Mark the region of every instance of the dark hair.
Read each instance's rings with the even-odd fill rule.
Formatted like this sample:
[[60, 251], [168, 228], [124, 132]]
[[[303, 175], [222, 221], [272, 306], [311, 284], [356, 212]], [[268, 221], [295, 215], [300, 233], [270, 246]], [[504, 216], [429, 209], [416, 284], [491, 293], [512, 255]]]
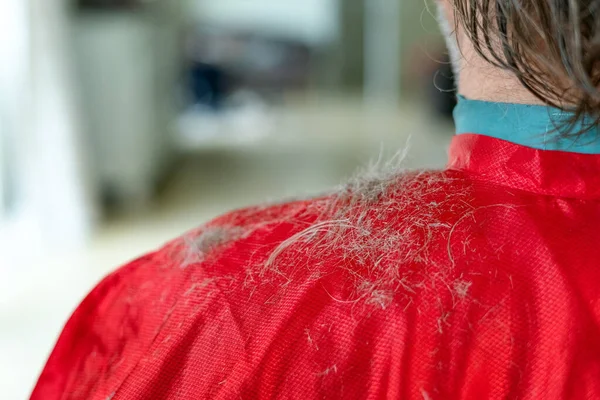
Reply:
[[600, 10], [600, 0], [454, 0], [455, 20], [463, 27], [475, 46], [477, 52], [489, 62], [515, 74], [527, 89], [546, 104], [575, 113], [574, 123], [589, 115], [594, 119], [585, 126], [589, 129], [600, 124]]

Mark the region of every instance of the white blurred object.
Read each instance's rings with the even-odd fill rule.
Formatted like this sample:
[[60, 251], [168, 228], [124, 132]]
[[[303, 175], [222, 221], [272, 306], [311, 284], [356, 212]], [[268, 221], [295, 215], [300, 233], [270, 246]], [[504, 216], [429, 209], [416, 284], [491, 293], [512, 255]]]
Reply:
[[177, 132], [176, 141], [179, 147], [184, 150], [212, 147], [223, 147], [239, 145], [252, 145], [274, 132], [274, 120], [267, 105], [257, 96], [250, 92], [240, 91], [231, 97], [222, 111], [217, 112], [207, 107], [194, 106], [181, 114], [177, 121]]
[[68, 11], [71, 2], [64, 0], [31, 0], [32, 12], [33, 58], [32, 62], [33, 100], [33, 141], [29, 144], [33, 147], [32, 162], [35, 167], [33, 184], [31, 188], [41, 216], [42, 230], [48, 234], [48, 240], [59, 246], [86, 242], [93, 228], [95, 209], [93, 197], [94, 184], [88, 173], [87, 157], [81, 130], [80, 110], [76, 97], [70, 53], [67, 45], [69, 36]]
[[[28, 86], [29, 72], [29, 23], [28, 18], [29, 8], [27, 2], [20, 0], [5, 0], [0, 2], [0, 23], [4, 39], [0, 41], [0, 90], [0, 235], [3, 223], [7, 218], [4, 201], [9, 194], [8, 190], [15, 191], [17, 187], [9, 187], [7, 179], [9, 171], [13, 174], [17, 173], [17, 165], [14, 165], [15, 160], [21, 161], [16, 153], [15, 141], [22, 136], [27, 127], [28, 118], [26, 114], [29, 96]], [[7, 159], [9, 152], [13, 152], [11, 159]], [[17, 193], [9, 193], [13, 198]], [[3, 230], [8, 231], [7, 226]]]
[[[39, 232], [40, 242], [30, 241], [22, 244], [21, 248], [35, 249], [59, 247], [68, 248], [77, 247], [86, 242], [93, 227], [94, 217], [94, 205], [91, 199], [84, 163], [85, 157], [80, 141], [79, 113], [73, 95], [69, 57], [65, 47], [67, 36], [67, 0], [5, 0], [0, 3], [0, 23], [2, 27], [4, 40], [0, 41], [0, 87], [4, 137], [10, 145], [12, 159], [10, 168], [16, 183], [13, 195], [17, 203], [12, 218], [34, 221], [31, 234], [32, 239]], [[5, 231], [13, 225], [6, 224]]]
[[223, 27], [278, 36], [311, 44], [320, 44], [334, 40], [338, 33], [338, 0], [206, 0], [188, 0], [194, 16], [199, 20]]

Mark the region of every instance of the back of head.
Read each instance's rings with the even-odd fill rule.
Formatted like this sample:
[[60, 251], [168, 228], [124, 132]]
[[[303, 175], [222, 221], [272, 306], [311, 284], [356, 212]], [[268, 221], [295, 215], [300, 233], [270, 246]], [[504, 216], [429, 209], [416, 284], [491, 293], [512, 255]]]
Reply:
[[590, 115], [593, 121], [589, 126], [596, 126], [600, 119], [600, 0], [450, 0], [454, 18], [455, 26], [462, 36], [469, 40], [478, 55], [491, 64], [511, 74], [532, 94], [543, 103], [574, 113], [576, 119]]

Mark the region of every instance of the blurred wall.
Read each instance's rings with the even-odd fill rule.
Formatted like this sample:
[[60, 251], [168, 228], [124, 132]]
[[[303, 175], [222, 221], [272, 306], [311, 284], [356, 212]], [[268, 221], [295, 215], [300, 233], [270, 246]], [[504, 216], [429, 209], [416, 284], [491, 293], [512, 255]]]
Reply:
[[75, 12], [72, 17], [73, 31], [72, 50], [75, 56], [80, 98], [84, 109], [86, 138], [91, 146], [93, 165], [104, 197], [122, 206], [137, 208], [150, 202], [154, 189], [168, 165], [172, 154], [170, 143], [170, 126], [175, 118], [175, 88], [181, 62], [179, 39], [180, 3], [175, 1], [164, 1], [138, 9], [96, 10]]
[[[365, 84], [367, 52], [365, 40], [368, 36], [366, 29], [365, 6], [369, 3], [378, 7], [383, 10], [387, 8], [394, 10], [394, 5], [385, 3], [397, 2], [399, 18], [395, 33], [393, 27], [385, 32], [375, 33], [373, 36], [383, 42], [385, 47], [393, 44], [396, 48], [395, 54], [389, 56], [393, 58], [398, 56], [399, 68], [397, 73], [406, 79], [405, 69], [411, 62], [410, 58], [416, 45], [426, 52], [430, 46], [441, 42], [437, 23], [435, 19], [435, 10], [432, 0], [418, 1], [392, 0], [351, 0], [339, 2], [339, 10], [340, 30], [338, 47], [337, 60], [332, 62], [340, 68], [340, 82], [343, 87], [354, 91], [363, 89]], [[416, 88], [410, 85], [402, 87], [402, 90], [412, 90]], [[390, 38], [389, 33], [393, 33], [399, 37]], [[403, 85], [399, 78], [398, 84]]]
[[339, 51], [339, 62], [336, 62], [340, 69], [340, 83], [345, 89], [356, 90], [362, 90], [365, 70], [364, 59], [364, 38], [365, 34], [364, 30], [365, 26], [364, 21], [364, 8], [363, 1], [342, 1], [340, 4], [339, 14], [340, 24], [340, 36], [338, 45]]

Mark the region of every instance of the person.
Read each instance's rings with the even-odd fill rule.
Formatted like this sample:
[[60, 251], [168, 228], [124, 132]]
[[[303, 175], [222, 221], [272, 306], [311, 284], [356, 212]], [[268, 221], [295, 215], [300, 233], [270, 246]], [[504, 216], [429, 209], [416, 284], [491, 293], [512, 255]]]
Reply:
[[420, 399], [600, 399], [600, 153], [598, 140], [600, 33], [600, 0], [439, 0], [458, 82], [459, 102], [455, 112], [458, 133], [451, 144], [448, 168], [443, 171], [399, 172], [392, 164], [370, 170], [338, 192], [315, 199], [247, 209], [225, 215], [108, 276], [81, 304], [67, 324], [33, 392], [32, 399]]

